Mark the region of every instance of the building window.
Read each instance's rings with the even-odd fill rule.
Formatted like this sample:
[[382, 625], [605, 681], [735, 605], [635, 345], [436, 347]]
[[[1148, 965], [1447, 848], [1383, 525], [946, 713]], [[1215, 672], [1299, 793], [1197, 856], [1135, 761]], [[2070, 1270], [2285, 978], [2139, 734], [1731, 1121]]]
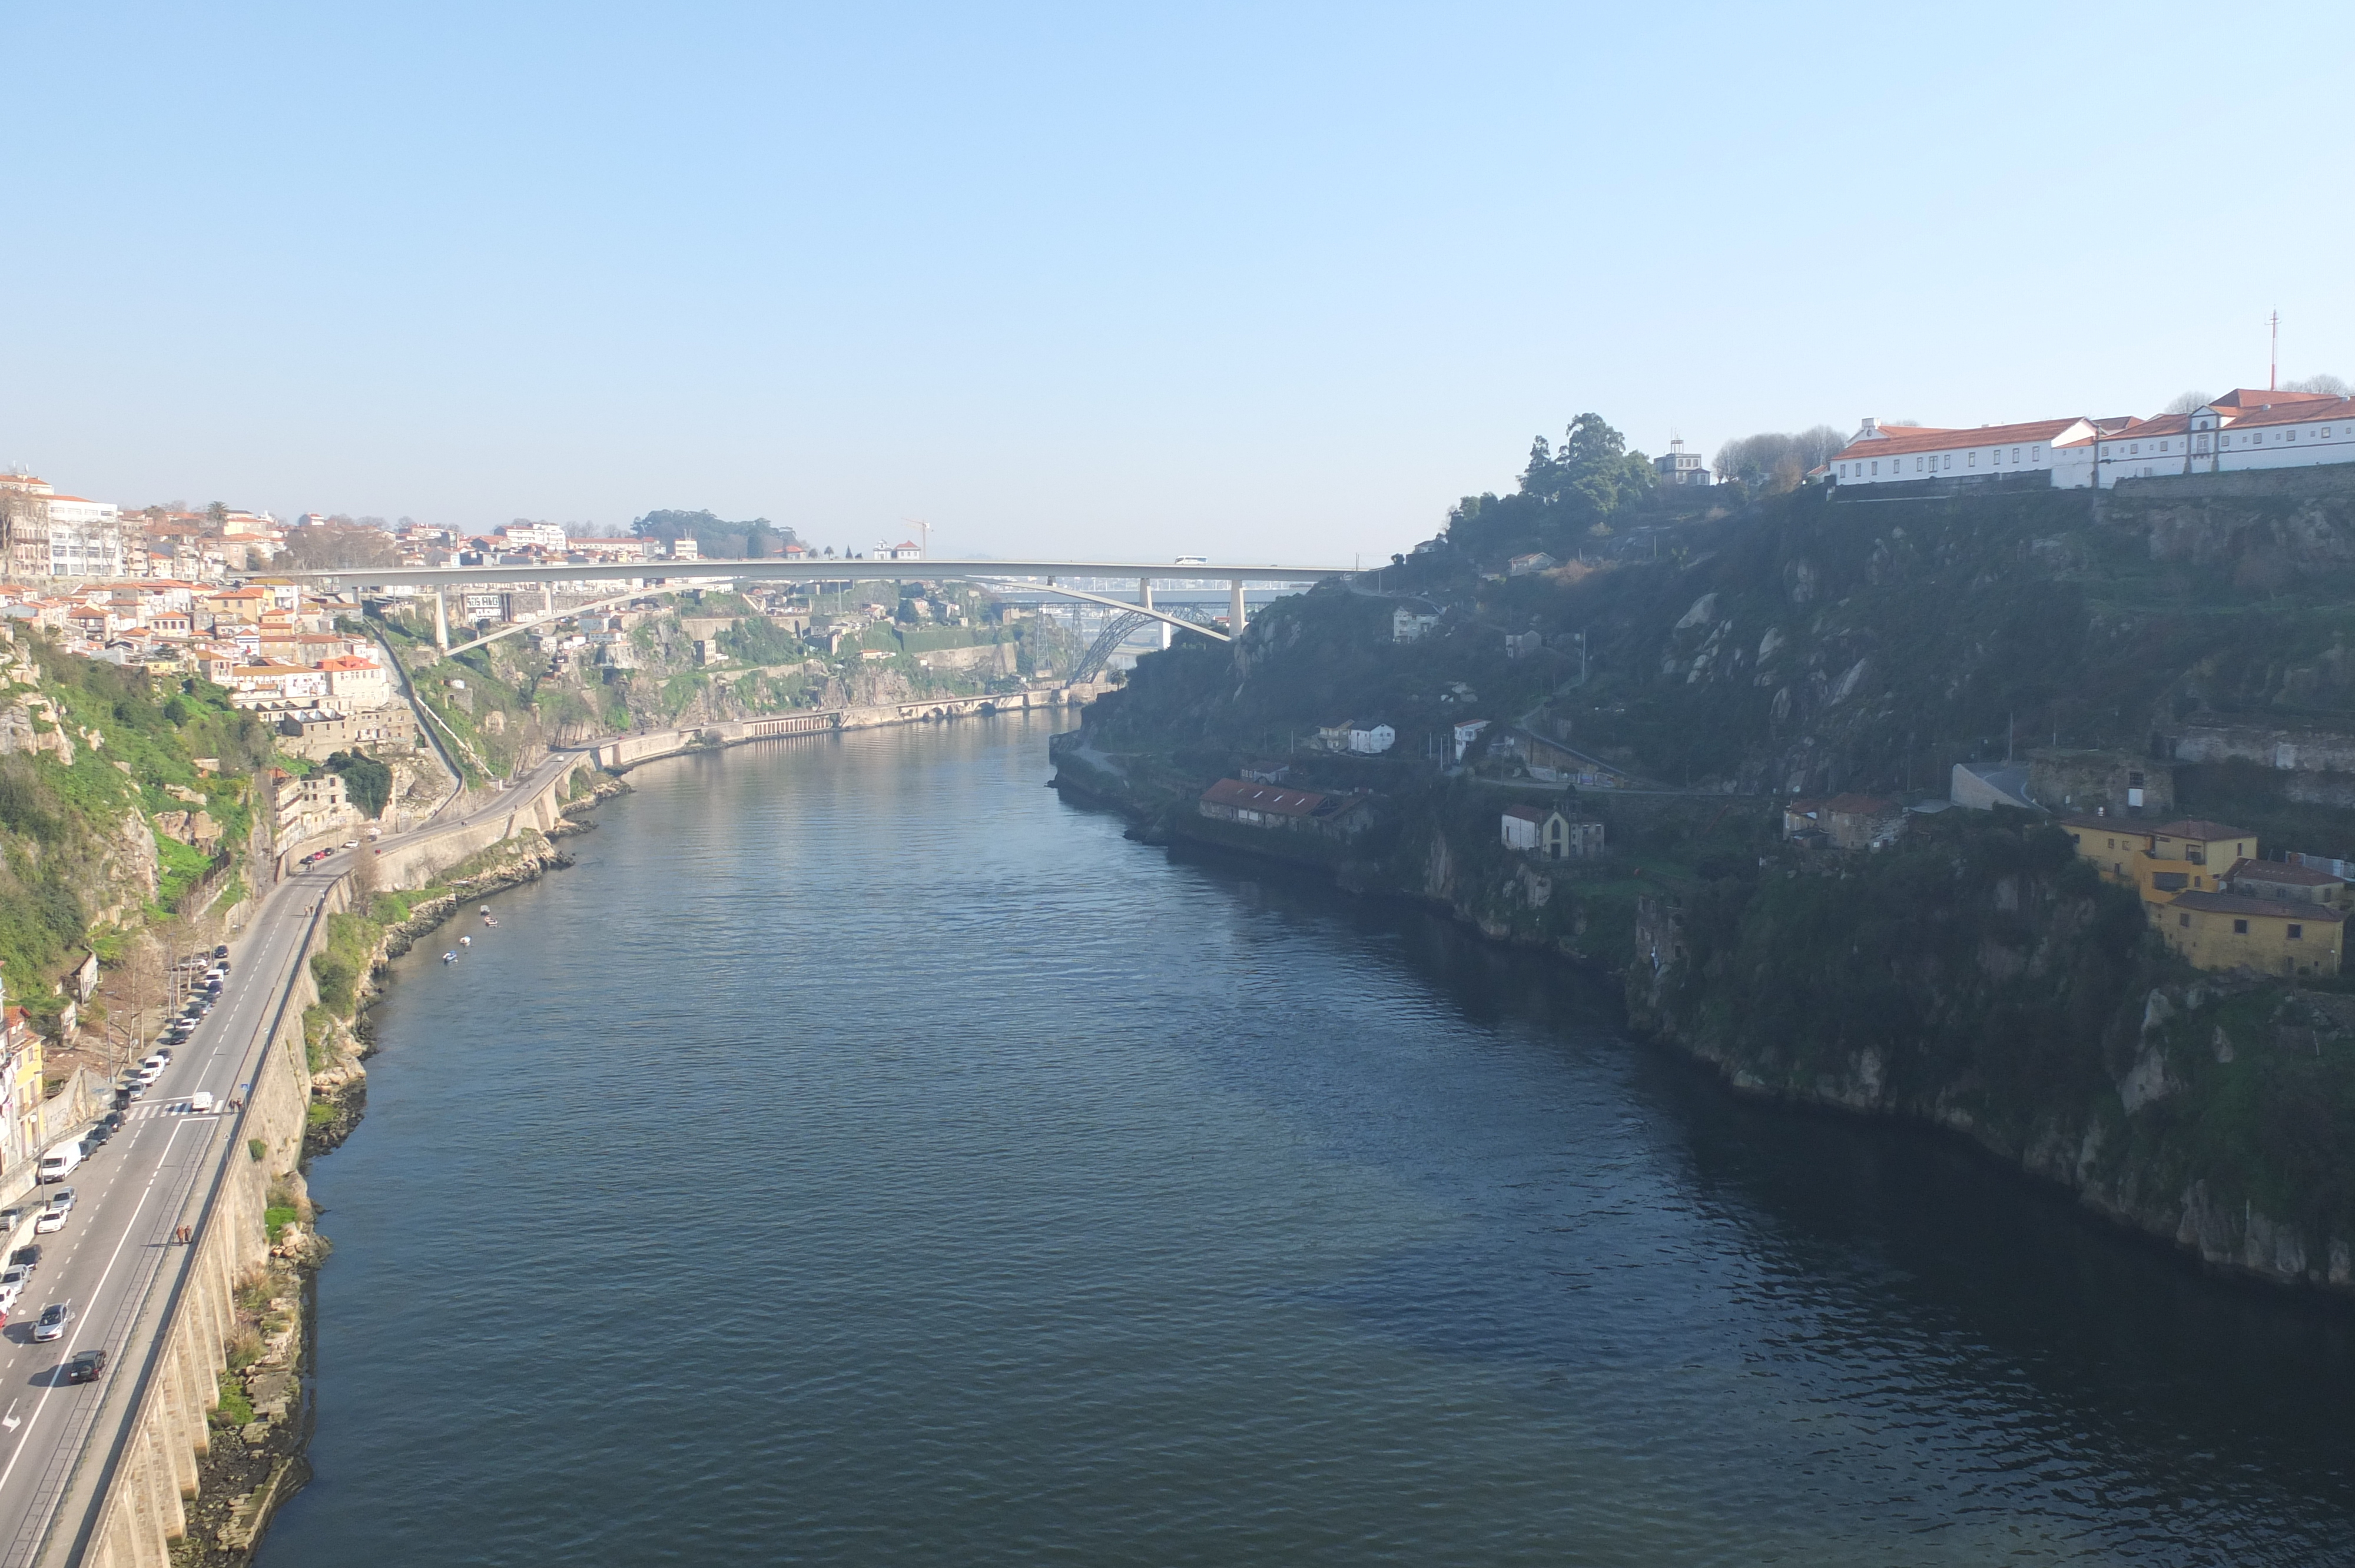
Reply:
[[2189, 914], [2179, 914], [2179, 924], [2180, 927], [2189, 929], [2190, 924], [2190, 918]]
[[1879, 468], [1879, 463], [1877, 459], [1871, 462], [1871, 473], [1877, 477]]
[[2030, 447], [2030, 462], [2041, 462], [2041, 446]]
[[2011, 461], [2017, 464], [2020, 460], [2020, 449], [2012, 449]]
[[2244, 918], [2236, 918], [2233, 922], [2234, 935], [2247, 935], [2249, 930], [2248, 921]]
[[1916, 462], [1916, 471], [1922, 471], [1923, 467], [1923, 460], [1917, 456]]
[[2302, 924], [2292, 923], [2287, 926], [2287, 940], [2302, 940], [2303, 933]]
[[2129, 450], [2129, 455], [2138, 455], [2138, 443], [2130, 444]]
[[1976, 466], [1976, 450], [1966, 454], [1966, 467]]

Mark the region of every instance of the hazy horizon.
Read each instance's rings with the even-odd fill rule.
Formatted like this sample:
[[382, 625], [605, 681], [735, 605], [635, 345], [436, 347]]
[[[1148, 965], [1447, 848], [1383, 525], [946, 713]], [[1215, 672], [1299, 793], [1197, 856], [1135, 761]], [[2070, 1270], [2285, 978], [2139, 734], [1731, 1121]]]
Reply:
[[27, 69], [14, 88], [12, 193], [33, 228], [1, 259], [18, 361], [0, 397], [0, 459], [98, 498], [401, 516], [475, 530], [519, 516], [613, 527], [656, 507], [765, 516], [818, 545], [865, 548], [926, 518], [937, 552], [1340, 560], [1399, 550], [1437, 530], [1455, 496], [1511, 484], [1531, 440], [1594, 409], [1646, 452], [1871, 416], [1959, 426], [2069, 414], [2153, 413], [2181, 391], [2265, 384], [2267, 313], [2282, 313], [2284, 378], [2355, 371], [2355, 312], [2327, 275], [2350, 226], [2329, 154], [2269, 144], [2348, 78], [2350, 45], [2330, 26], [2231, 27], [2191, 7], [2061, 15], [2020, 6], [1896, 16], [1809, 9], [1313, 8], [1112, 15], [1059, 7], [820, 9], [412, 6], [384, 14], [115, 6], [13, 13], [0, 33]]

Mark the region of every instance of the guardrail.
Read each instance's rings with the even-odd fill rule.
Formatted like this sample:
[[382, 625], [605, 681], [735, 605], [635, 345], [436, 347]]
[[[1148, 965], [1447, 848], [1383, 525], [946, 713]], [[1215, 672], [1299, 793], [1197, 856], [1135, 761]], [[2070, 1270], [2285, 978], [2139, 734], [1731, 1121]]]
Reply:
[[[123, 1499], [117, 1488], [124, 1457], [137, 1436], [156, 1414], [157, 1374], [186, 1296], [199, 1253], [212, 1235], [212, 1224], [238, 1150], [244, 1146], [250, 1119], [256, 1114], [259, 1088], [327, 916], [326, 904], [349, 878], [346, 872], [325, 885], [312, 910], [309, 927], [299, 943], [250, 1069], [244, 1073], [245, 1087], [229, 1135], [220, 1148], [205, 1200], [144, 1356], [131, 1405], [108, 1443], [96, 1483], [96, 1499], [62, 1549], [64, 1564], [82, 1563], [92, 1542], [103, 1538]], [[48, 1562], [59, 1548], [59, 1532], [65, 1524], [62, 1508], [45, 1531], [34, 1561]], [[62, 1492], [69, 1496], [92, 1458], [93, 1440], [76, 1459]], [[143, 1292], [133, 1322], [145, 1313], [164, 1276], [160, 1269]]]

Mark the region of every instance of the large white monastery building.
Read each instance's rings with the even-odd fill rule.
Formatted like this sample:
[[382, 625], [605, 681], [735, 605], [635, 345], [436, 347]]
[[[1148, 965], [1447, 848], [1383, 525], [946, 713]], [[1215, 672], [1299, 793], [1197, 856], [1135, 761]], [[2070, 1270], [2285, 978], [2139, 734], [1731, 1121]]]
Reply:
[[2327, 394], [2243, 388], [2185, 413], [2149, 418], [2078, 417], [1962, 429], [1881, 425], [1868, 418], [1852, 441], [1824, 466], [1822, 480], [1841, 487], [1931, 481], [2042, 477], [2056, 488], [2109, 487], [2125, 479], [2355, 461], [2355, 399]]

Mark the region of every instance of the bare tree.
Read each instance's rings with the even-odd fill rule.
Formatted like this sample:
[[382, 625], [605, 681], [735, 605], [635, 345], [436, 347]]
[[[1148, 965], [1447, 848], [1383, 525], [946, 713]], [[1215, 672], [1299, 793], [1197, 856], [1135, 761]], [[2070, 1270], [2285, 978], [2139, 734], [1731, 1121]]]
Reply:
[[2286, 383], [2282, 390], [2296, 392], [2320, 393], [2341, 397], [2349, 397], [2353, 389], [2348, 382], [2333, 375], [2321, 374]]
[[364, 911], [381, 885], [381, 870], [375, 853], [364, 850], [354, 852], [355, 861], [351, 872], [352, 905], [355, 909]]
[[2184, 415], [2191, 413], [2211, 402], [2212, 398], [2205, 392], [2193, 390], [2180, 394], [2166, 405], [2162, 412], [2168, 415]]

